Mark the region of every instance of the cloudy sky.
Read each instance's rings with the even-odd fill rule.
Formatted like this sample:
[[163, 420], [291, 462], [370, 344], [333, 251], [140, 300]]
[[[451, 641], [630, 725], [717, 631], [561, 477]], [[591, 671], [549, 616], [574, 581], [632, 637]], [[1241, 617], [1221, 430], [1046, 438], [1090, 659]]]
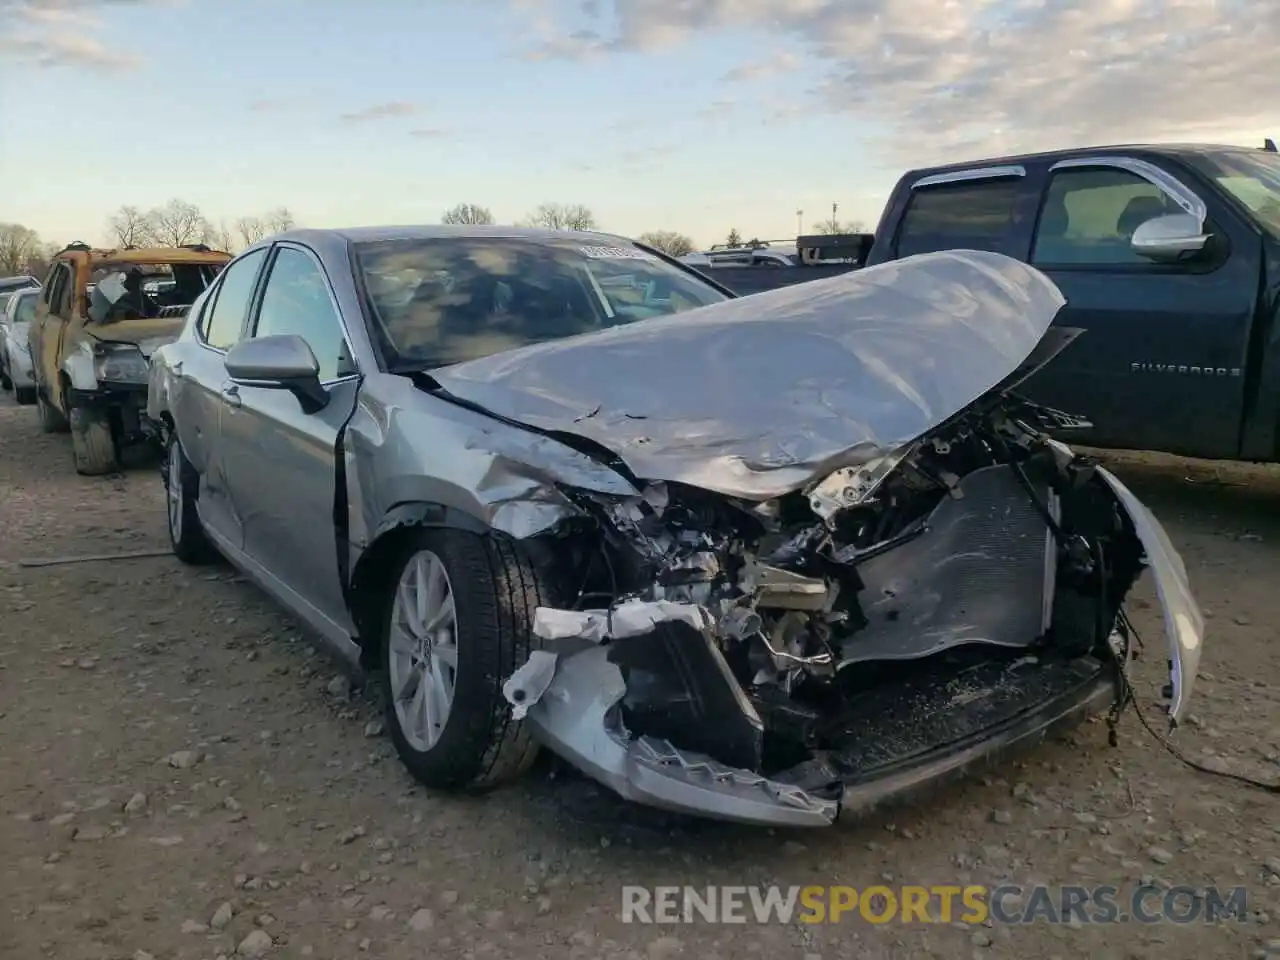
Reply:
[[797, 208], [811, 224], [839, 203], [839, 217], [874, 225], [881, 203], [903, 167], [1015, 150], [1118, 141], [1205, 139], [1252, 144], [1280, 132], [1274, 77], [1280, 42], [1280, 4], [1272, 0], [361, 0], [0, 0], [0, 221], [25, 223], [50, 240], [105, 240], [105, 219], [120, 204], [152, 207], [176, 196], [195, 203], [215, 222], [286, 205], [308, 225], [435, 221], [444, 208], [463, 201], [488, 205], [502, 223], [520, 219], [541, 201], [587, 203], [605, 228], [629, 234], [676, 228], [709, 245], [732, 228], [769, 239], [795, 236]]

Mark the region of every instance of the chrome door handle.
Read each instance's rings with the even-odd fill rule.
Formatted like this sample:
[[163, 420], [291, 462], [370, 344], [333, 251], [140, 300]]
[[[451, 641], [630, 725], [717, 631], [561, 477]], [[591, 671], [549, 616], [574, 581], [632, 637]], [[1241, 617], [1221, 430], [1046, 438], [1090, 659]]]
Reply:
[[230, 407], [239, 408], [242, 404], [242, 400], [239, 392], [239, 388], [234, 382], [223, 386], [221, 393], [224, 399]]

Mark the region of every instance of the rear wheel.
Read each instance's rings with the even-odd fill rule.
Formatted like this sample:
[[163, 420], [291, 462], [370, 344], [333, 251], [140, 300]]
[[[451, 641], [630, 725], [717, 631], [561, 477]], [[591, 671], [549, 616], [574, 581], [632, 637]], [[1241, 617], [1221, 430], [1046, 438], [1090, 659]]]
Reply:
[[15, 400], [20, 405], [31, 405], [37, 403], [37, 394], [34, 387], [17, 387], [15, 390]]
[[70, 429], [75, 470], [82, 475], [98, 476], [115, 472], [119, 469], [118, 442], [106, 411], [77, 407], [70, 410]]
[[536, 758], [537, 746], [514, 719], [500, 688], [513, 671], [524, 663], [535, 643], [531, 630], [534, 611], [544, 596], [541, 579], [530, 560], [511, 542], [455, 530], [413, 531], [390, 567], [392, 573], [382, 606], [381, 673], [387, 727], [401, 760], [415, 778], [428, 787], [457, 790], [489, 788], [520, 776]]
[[191, 565], [204, 565], [216, 560], [218, 555], [204, 532], [196, 507], [196, 497], [198, 490], [198, 478], [193, 467], [187, 459], [175, 431], [169, 438], [166, 453], [164, 480], [166, 491], [168, 532], [173, 552], [181, 562]]

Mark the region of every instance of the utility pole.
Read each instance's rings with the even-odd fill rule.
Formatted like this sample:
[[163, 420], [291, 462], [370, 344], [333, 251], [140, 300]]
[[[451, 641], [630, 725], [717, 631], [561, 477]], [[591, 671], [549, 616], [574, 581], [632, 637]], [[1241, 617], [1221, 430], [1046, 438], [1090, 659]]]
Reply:
[[835, 201], [832, 205], [831, 227], [833, 232], [837, 232], [839, 230], [837, 216], [838, 205]]
[[796, 212], [797, 220], [797, 236], [803, 235], [803, 210], [799, 208]]

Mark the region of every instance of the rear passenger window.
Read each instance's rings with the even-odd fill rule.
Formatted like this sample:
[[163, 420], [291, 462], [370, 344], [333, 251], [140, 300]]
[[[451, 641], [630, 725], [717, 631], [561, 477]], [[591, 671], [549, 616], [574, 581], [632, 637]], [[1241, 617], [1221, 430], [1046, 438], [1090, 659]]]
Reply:
[[1112, 168], [1081, 169], [1057, 171], [1051, 178], [1037, 225], [1031, 261], [1036, 264], [1081, 265], [1151, 265], [1151, 261], [1134, 252], [1131, 247], [1132, 233], [1147, 220], [1166, 214], [1182, 212], [1178, 204], [1152, 183], [1128, 171]]
[[225, 268], [218, 290], [214, 292], [212, 305], [205, 309], [200, 320], [202, 332], [208, 344], [220, 350], [228, 350], [240, 340], [244, 323], [253, 293], [257, 277], [268, 248], [263, 248], [245, 255]]
[[964, 181], [921, 188], [913, 191], [900, 227], [897, 244], [897, 255], [903, 256], [949, 249], [971, 249], [999, 252], [1007, 251], [1012, 230], [1014, 207], [1020, 180], [1011, 176], [997, 179]]

